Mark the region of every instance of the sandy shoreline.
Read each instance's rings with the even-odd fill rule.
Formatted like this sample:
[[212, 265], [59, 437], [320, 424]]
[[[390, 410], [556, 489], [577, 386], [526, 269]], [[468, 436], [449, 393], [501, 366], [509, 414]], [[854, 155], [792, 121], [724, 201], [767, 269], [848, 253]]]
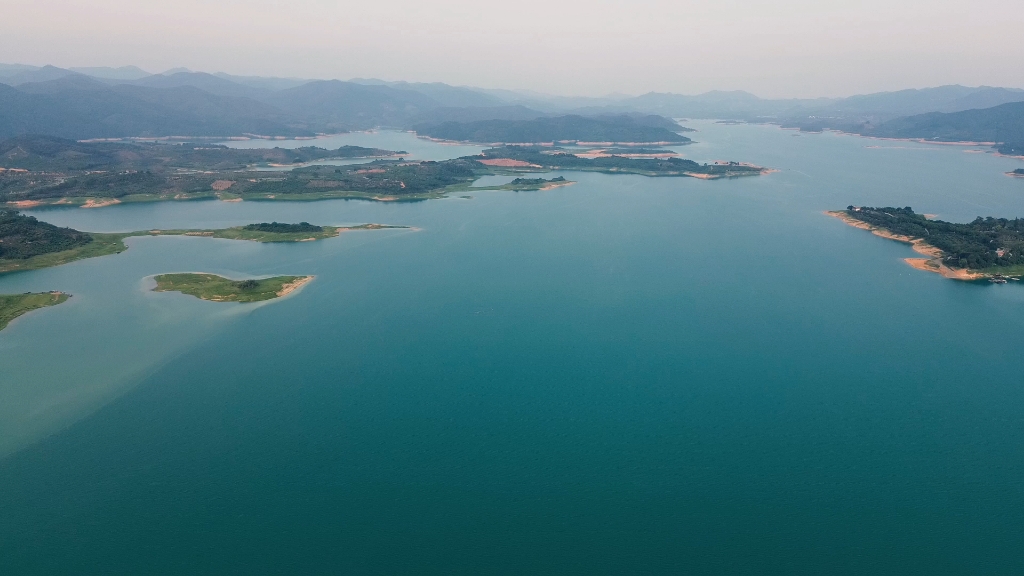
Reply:
[[315, 276], [306, 276], [298, 279], [293, 282], [283, 285], [281, 290], [277, 292], [277, 297], [283, 297], [294, 292], [310, 282], [314, 280]]
[[914, 251], [928, 258], [905, 258], [904, 261], [915, 269], [939, 274], [946, 278], [967, 281], [971, 281], [985, 278], [987, 275], [966, 269], [951, 268], [942, 263], [943, 251], [927, 243], [923, 240], [893, 233], [858, 220], [841, 211], [825, 211], [826, 215], [836, 218], [853, 227], [869, 231], [876, 236], [905, 243], [910, 244]]
[[573, 185], [577, 183], [576, 181], [566, 181], [564, 182], [556, 182], [548, 184], [544, 186], [539, 189], [541, 191], [545, 191], [554, 189]]

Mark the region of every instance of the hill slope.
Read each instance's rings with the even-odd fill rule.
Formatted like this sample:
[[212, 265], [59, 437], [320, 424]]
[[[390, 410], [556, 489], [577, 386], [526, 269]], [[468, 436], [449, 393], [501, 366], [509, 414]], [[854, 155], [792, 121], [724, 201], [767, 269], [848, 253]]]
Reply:
[[190, 86], [162, 89], [128, 85], [109, 86], [81, 75], [72, 75], [44, 82], [26, 83], [16, 88], [0, 84], [0, 137], [31, 133], [77, 139], [174, 135], [197, 136], [230, 136], [248, 133], [275, 135], [312, 135], [309, 131], [289, 126], [286, 115], [270, 105], [247, 98], [218, 96]]
[[931, 113], [900, 118], [883, 123], [877, 127], [864, 130], [864, 135], [899, 138], [917, 138], [940, 141], [957, 141], [996, 142], [1001, 152], [1009, 154], [1024, 154], [1024, 102], [1015, 102], [984, 109], [980, 109], [951, 113]]

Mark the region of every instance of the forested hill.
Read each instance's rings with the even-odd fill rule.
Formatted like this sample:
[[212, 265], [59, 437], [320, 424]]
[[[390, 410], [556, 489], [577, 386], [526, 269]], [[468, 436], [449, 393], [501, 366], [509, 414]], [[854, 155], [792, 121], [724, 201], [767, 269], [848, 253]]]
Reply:
[[1024, 154], [1024, 102], [1013, 102], [989, 108], [950, 113], [930, 113], [895, 119], [864, 131], [864, 135], [898, 138], [919, 138], [928, 140], [945, 141], [996, 142], [1001, 153], [1019, 155]]
[[[691, 140], [662, 125], [655, 125], [649, 120], [628, 116], [587, 117], [575, 115], [554, 117], [545, 117], [526, 120], [486, 120], [470, 122], [458, 122], [452, 121], [435, 124], [423, 124], [415, 126], [414, 130], [420, 135], [443, 140], [485, 143], [520, 143], [525, 144], [559, 142], [663, 143], [683, 144]], [[663, 122], [675, 124], [662, 118]]]
[[21, 215], [15, 211], [0, 209], [0, 260], [10, 260], [25, 259], [42, 254], [65, 251], [90, 243], [94, 240], [89, 234], [66, 228], [62, 228], [40, 221], [33, 217]]
[[930, 220], [923, 215], [917, 214], [909, 207], [902, 208], [888, 207], [879, 208], [850, 206], [845, 212], [851, 218], [893, 233], [916, 239], [921, 239], [942, 251], [944, 263], [950, 267], [979, 270], [995, 267], [1018, 266], [1024, 264], [1024, 219], [978, 218], [967, 224], [950, 223], [939, 220]]

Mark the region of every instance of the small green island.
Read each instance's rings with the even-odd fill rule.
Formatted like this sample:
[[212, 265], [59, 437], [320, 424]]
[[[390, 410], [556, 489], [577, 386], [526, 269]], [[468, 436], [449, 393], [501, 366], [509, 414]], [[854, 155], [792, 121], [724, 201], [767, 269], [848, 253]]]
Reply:
[[174, 273], [155, 276], [156, 286], [153, 290], [159, 292], [179, 292], [205, 300], [217, 302], [254, 302], [270, 300], [288, 295], [313, 280], [314, 276], [281, 276], [257, 279], [233, 280], [209, 273]]
[[904, 259], [916, 269], [938, 273], [948, 278], [960, 280], [987, 280], [997, 283], [1005, 283], [1007, 279], [1020, 279], [1024, 274], [1024, 219], [985, 218], [979, 217], [967, 224], [946, 222], [915, 213], [912, 208], [850, 206], [845, 210], [826, 213], [855, 227], [870, 231], [878, 236], [911, 244], [914, 250], [926, 257]]
[[20, 316], [37, 309], [57, 305], [67, 301], [70, 295], [60, 292], [49, 292], [47, 293], [29, 293], [13, 295], [0, 295], [0, 330], [6, 328], [11, 321]]
[[519, 191], [539, 191], [548, 190], [571, 185], [577, 183], [562, 177], [557, 177], [549, 179], [539, 178], [523, 178], [519, 177], [505, 185], [494, 187], [501, 189]]
[[1019, 168], [1012, 171], [1005, 173], [1009, 176], [1019, 178], [1024, 178], [1024, 168]]
[[393, 229], [407, 227], [378, 224], [366, 224], [348, 227], [320, 226], [302, 222], [298, 224], [272, 223], [258, 223], [223, 229], [211, 229], [151, 230], [120, 233], [87, 233], [68, 228], [62, 228], [10, 210], [0, 209], [0, 273], [38, 269], [56, 266], [83, 259], [119, 253], [127, 249], [125, 238], [141, 236], [192, 236], [261, 242], [297, 242], [312, 241], [335, 237], [346, 231]]

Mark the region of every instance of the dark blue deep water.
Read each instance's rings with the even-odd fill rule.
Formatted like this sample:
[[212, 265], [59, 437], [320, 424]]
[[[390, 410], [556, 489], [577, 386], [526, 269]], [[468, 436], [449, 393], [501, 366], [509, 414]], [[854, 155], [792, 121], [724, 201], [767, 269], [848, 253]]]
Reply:
[[[135, 238], [126, 253], [0, 278], [0, 293], [65, 289], [72, 301], [22, 317], [0, 335], [0, 574], [27, 574], [697, 574], [848, 575], [1024, 574], [1024, 286], [959, 283], [907, 267], [910, 248], [844, 225], [821, 212], [851, 205], [901, 205], [961, 222], [979, 215], [1024, 216], [1024, 181], [1003, 176], [1022, 162], [952, 147], [874, 141], [832, 134], [802, 135], [769, 127], [707, 124], [681, 152], [695, 160], [736, 159], [781, 169], [768, 177], [718, 181], [564, 173], [579, 184], [543, 193], [475, 192], [472, 196], [410, 204], [335, 201], [308, 203], [173, 203], [36, 211], [40, 219], [93, 231], [230, 226], [256, 221], [405, 224], [422, 230], [349, 233], [318, 243], [271, 245], [196, 238]], [[148, 275], [195, 270], [230, 275], [315, 274], [317, 279], [294, 296], [262, 305], [216, 304], [177, 294], [147, 292]], [[426, 146], [408, 135], [384, 134], [356, 138], [370, 145]]]

